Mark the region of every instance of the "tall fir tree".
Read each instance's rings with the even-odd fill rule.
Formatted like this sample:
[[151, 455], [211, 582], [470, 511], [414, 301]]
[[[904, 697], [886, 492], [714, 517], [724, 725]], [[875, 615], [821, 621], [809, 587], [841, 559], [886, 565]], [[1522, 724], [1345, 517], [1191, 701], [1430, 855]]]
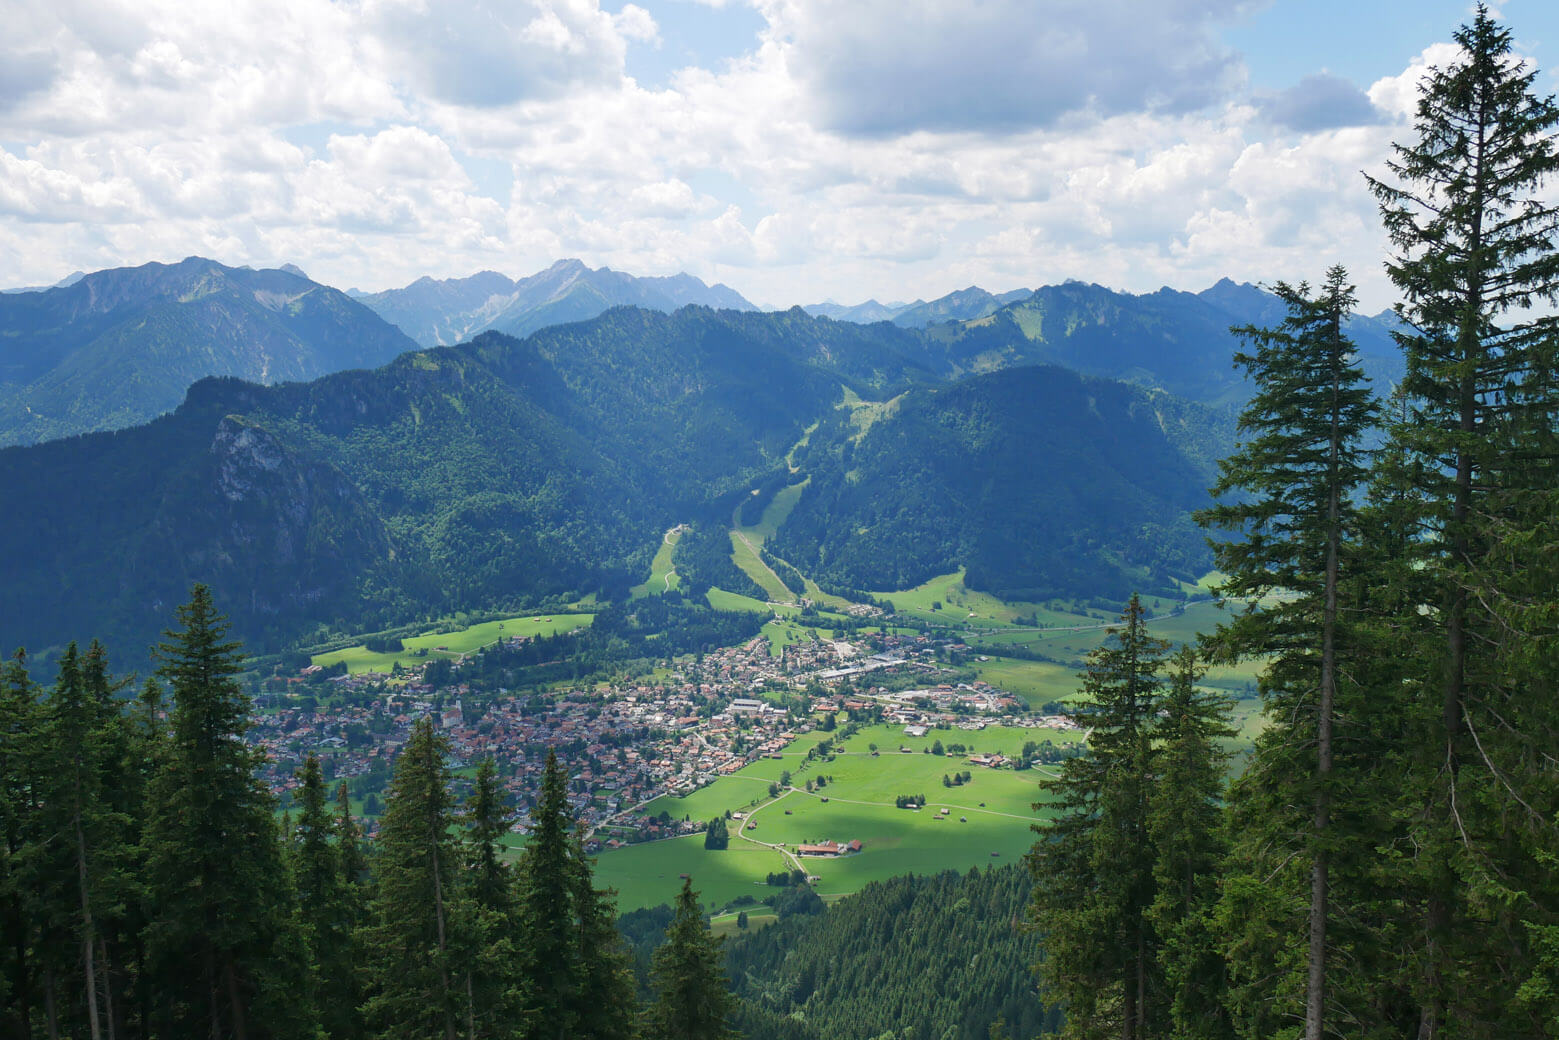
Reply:
[[310, 960], [309, 980], [320, 1015], [320, 1027], [331, 1040], [343, 1040], [363, 1035], [358, 1006], [362, 998], [356, 981], [357, 959], [355, 932], [360, 923], [351, 883], [343, 870], [339, 828], [328, 801], [319, 757], [311, 754], [306, 758], [297, 799], [299, 813], [294, 832], [294, 865], [299, 911]]
[[273, 813], [274, 802], [257, 778], [258, 754], [243, 742], [250, 704], [235, 678], [243, 667], [240, 645], [227, 639], [228, 625], [215, 608], [209, 589], [197, 583], [188, 602], [176, 611], [180, 627], [168, 631], [158, 650], [160, 672], [172, 692], [172, 709], [167, 744], [149, 792], [145, 837], [150, 909], [148, 936], [150, 970], [155, 977], [161, 1033], [238, 1039], [299, 1037], [314, 1034], [313, 1009], [300, 995], [305, 970], [287, 867]]
[[514, 815], [505, 804], [492, 758], [485, 758], [479, 763], [473, 789], [465, 805], [466, 844], [465, 857], [467, 919], [470, 925], [461, 958], [467, 1002], [467, 1034], [469, 1038], [512, 1037], [525, 1034], [524, 1002], [521, 990], [518, 901], [515, 880], [508, 865], [503, 861], [501, 840], [508, 831]]
[[1171, 657], [1169, 682], [1161, 701], [1161, 720], [1157, 728], [1158, 749], [1147, 831], [1155, 856], [1153, 868], [1156, 892], [1147, 917], [1162, 947], [1159, 956], [1169, 1008], [1168, 1036], [1181, 1040], [1223, 1040], [1234, 1033], [1224, 1002], [1227, 987], [1225, 963], [1219, 948], [1216, 917], [1220, 877], [1227, 851], [1223, 814], [1223, 798], [1230, 757], [1225, 744], [1237, 734], [1230, 724], [1232, 703], [1226, 696], [1197, 686], [1204, 673], [1193, 648], [1184, 645]]
[[1514, 995], [1536, 959], [1527, 930], [1556, 924], [1559, 901], [1552, 872], [1542, 858], [1554, 845], [1559, 786], [1550, 749], [1559, 735], [1559, 711], [1543, 682], [1522, 665], [1533, 646], [1555, 647], [1555, 622], [1551, 592], [1532, 586], [1530, 573], [1542, 571], [1559, 473], [1553, 434], [1559, 419], [1559, 321], [1550, 311], [1559, 298], [1559, 210], [1544, 199], [1544, 189], [1559, 167], [1559, 106], [1534, 91], [1536, 71], [1513, 55], [1510, 34], [1480, 5], [1472, 22], [1456, 32], [1457, 58], [1422, 79], [1412, 142], [1395, 147], [1388, 180], [1371, 180], [1396, 253], [1386, 268], [1402, 295], [1408, 415], [1391, 432], [1412, 464], [1417, 498], [1416, 566], [1437, 594], [1426, 603], [1435, 631], [1415, 648], [1403, 680], [1415, 690], [1413, 756], [1402, 811], [1408, 828], [1400, 883], [1422, 912], [1408, 959], [1422, 1038], [1528, 1035], [1540, 1028]]
[[[1271, 955], [1304, 968], [1303, 984], [1276, 987], [1286, 995], [1301, 991], [1305, 1040], [1320, 1040], [1328, 1031], [1327, 969], [1334, 849], [1350, 846], [1354, 856], [1373, 845], [1356, 827], [1338, 825], [1336, 791], [1359, 787], [1351, 775], [1336, 779], [1338, 716], [1354, 713], [1361, 692], [1343, 676], [1357, 673], [1357, 618], [1341, 610], [1342, 581], [1353, 569], [1360, 533], [1356, 495], [1369, 474], [1362, 439], [1379, 414], [1344, 328], [1356, 298], [1343, 267], [1332, 267], [1318, 293], [1279, 282], [1273, 290], [1289, 311], [1278, 327], [1237, 329], [1255, 351], [1236, 355], [1256, 388], [1240, 419], [1241, 447], [1223, 461], [1213, 493], [1225, 500], [1200, 516], [1203, 522], [1234, 534], [1214, 547], [1224, 577], [1219, 594], [1246, 607], [1213, 641], [1225, 656], [1269, 660], [1261, 682], [1272, 724], [1251, 768], [1257, 779], [1238, 788], [1253, 795], [1268, 781], [1274, 788], [1257, 818], [1263, 826], [1262, 837], [1243, 846], [1260, 854], [1243, 868], [1265, 875], [1284, 859], [1309, 871], [1304, 956]], [[1246, 913], [1246, 925], [1284, 936], [1292, 931]], [[1257, 997], [1263, 1015], [1291, 1013]], [[1345, 825], [1360, 818], [1350, 807], [1343, 807]]]
[[0, 966], [0, 1018], [8, 1036], [31, 1037], [37, 1020], [39, 1002], [37, 965], [33, 950], [33, 912], [29, 904], [30, 881], [27, 856], [36, 839], [38, 802], [43, 784], [40, 754], [42, 716], [37, 685], [30, 676], [25, 651], [17, 650], [0, 670], [0, 821], [2, 846], [0, 850]]
[[1028, 859], [1035, 879], [1031, 913], [1044, 941], [1045, 955], [1038, 968], [1045, 990], [1066, 1007], [1066, 1036], [1081, 1038], [1119, 1036], [1126, 1040], [1141, 1040], [1161, 1034], [1168, 1013], [1156, 935], [1148, 912], [1155, 899], [1154, 856], [1149, 834], [1154, 720], [1158, 711], [1167, 643], [1148, 635], [1140, 597], [1132, 596], [1117, 626], [1110, 629], [1104, 644], [1089, 654], [1079, 699], [1071, 708], [1073, 718], [1088, 729], [1088, 754], [1065, 761], [1057, 778], [1043, 785], [1048, 799], [1034, 808], [1052, 813], [1052, 819], [1034, 828], [1040, 835]]
[[32, 851], [42, 933], [40, 946], [53, 995], [50, 1006], [51, 1031], [85, 1035], [97, 1040], [116, 1035], [116, 997], [108, 945], [120, 916], [128, 818], [114, 809], [110, 796], [120, 773], [119, 716], [102, 646], [95, 643], [84, 657], [72, 642], [62, 655], [57, 679], [46, 700], [39, 750], [47, 764], [39, 809], [40, 838]]
[[665, 942], [652, 954], [651, 979], [656, 998], [646, 1011], [645, 1032], [647, 1040], [726, 1040], [733, 1035], [728, 1023], [736, 1002], [728, 989], [721, 961], [722, 940], [711, 934], [688, 878], [676, 900], [674, 917], [667, 929]]
[[459, 848], [451, 828], [457, 822], [449, 786], [447, 740], [437, 734], [428, 718], [419, 719], [398, 758], [375, 850], [375, 897], [361, 942], [368, 960], [368, 996], [363, 1009], [371, 1035], [392, 1040], [426, 1040], [432, 1036], [453, 1040], [464, 1026], [467, 1002], [458, 974], [456, 951], [464, 945], [454, 908], [458, 896]]
[[580, 1035], [599, 1040], [631, 1040], [635, 1031], [636, 1000], [632, 958], [617, 927], [612, 890], [596, 888], [591, 863], [584, 850], [582, 837], [575, 832], [571, 859], [571, 883], [580, 967], [577, 1004]]
[[537, 803], [532, 813], [532, 826], [519, 869], [520, 917], [526, 938], [522, 969], [532, 1038], [562, 1040], [575, 1034], [580, 990], [580, 967], [574, 914], [570, 827], [572, 822], [567, 801], [566, 776], [553, 751], [549, 750]]

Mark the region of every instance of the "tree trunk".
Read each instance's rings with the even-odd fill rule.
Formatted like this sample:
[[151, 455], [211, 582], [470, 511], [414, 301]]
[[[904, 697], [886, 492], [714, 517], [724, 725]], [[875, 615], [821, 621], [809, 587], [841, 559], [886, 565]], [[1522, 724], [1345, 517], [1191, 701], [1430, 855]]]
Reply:
[[115, 975], [109, 955], [106, 940], [99, 938], [99, 959], [103, 985], [103, 996], [105, 1016], [105, 1033], [107, 1040], [116, 1040], [119, 1032], [117, 1014], [118, 1004], [114, 1001]]
[[78, 788], [77, 811], [73, 822], [76, 840], [76, 852], [82, 932], [81, 938], [89, 1032], [92, 1040], [102, 1040], [102, 1029], [99, 1018], [98, 997], [98, 975], [95, 957], [96, 938], [89, 896], [89, 873], [86, 857], [86, 843], [79, 810], [79, 792]]
[[441, 869], [438, 853], [439, 834], [437, 830], [437, 820], [430, 815], [430, 855], [432, 868], [436, 926], [439, 956], [440, 994], [440, 1005], [443, 1017], [446, 1040], [456, 1040], [456, 1030], [454, 1020], [450, 1013], [450, 982], [448, 973], [445, 916], [442, 890]]
[[231, 1011], [234, 1040], [246, 1040], [246, 1019], [244, 1003], [238, 983], [237, 974], [232, 953], [230, 952], [225, 956], [224, 979]]
[[1312, 874], [1304, 1040], [1323, 1040], [1326, 993], [1326, 964], [1329, 886], [1329, 856], [1325, 844], [1330, 824], [1330, 781], [1333, 764], [1333, 726], [1336, 680], [1336, 625], [1338, 608], [1340, 497], [1339, 481], [1340, 423], [1336, 366], [1342, 360], [1336, 348], [1341, 338], [1340, 315], [1333, 329], [1333, 359], [1332, 406], [1330, 418], [1327, 535], [1322, 628], [1321, 667], [1317, 724], [1317, 783], [1314, 805]]
[[55, 979], [54, 972], [52, 968], [45, 971], [44, 982], [44, 995], [47, 1031], [49, 1040], [59, 1040], [58, 1014], [55, 995]]

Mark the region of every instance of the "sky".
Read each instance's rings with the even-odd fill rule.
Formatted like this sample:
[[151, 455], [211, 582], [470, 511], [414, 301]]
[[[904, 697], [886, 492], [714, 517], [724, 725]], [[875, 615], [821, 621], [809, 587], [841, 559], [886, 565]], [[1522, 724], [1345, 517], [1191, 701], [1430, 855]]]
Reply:
[[[0, 286], [47, 285], [72, 272], [202, 255], [233, 265], [297, 265], [325, 284], [376, 290], [490, 269], [521, 277], [568, 256], [642, 276], [685, 272], [730, 285], [761, 306], [930, 298], [974, 284], [995, 291], [1080, 279], [1134, 292], [1204, 288], [1225, 275], [1239, 281], [1319, 281], [1329, 264], [1347, 264], [1368, 313], [1394, 301], [1381, 266], [1387, 248], [1363, 172], [1381, 173], [1393, 141], [1408, 141], [1419, 76], [1453, 58], [1452, 32], [1471, 16], [1469, 3], [1422, 0], [410, 0], [0, 0]], [[1559, 64], [1559, 6], [1548, 0], [1508, 0], [1495, 8], [1549, 93]]]

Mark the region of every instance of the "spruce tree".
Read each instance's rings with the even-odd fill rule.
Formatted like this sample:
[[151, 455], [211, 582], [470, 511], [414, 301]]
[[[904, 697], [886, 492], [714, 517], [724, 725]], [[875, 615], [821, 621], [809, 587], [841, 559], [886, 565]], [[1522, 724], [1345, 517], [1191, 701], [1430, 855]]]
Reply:
[[1155, 899], [1154, 856], [1149, 833], [1150, 800], [1153, 784], [1153, 731], [1168, 644], [1147, 634], [1141, 600], [1133, 595], [1117, 627], [1109, 629], [1105, 643], [1089, 655], [1079, 698], [1070, 715], [1089, 730], [1087, 754], [1065, 761], [1056, 779], [1044, 785], [1049, 801], [1036, 804], [1036, 810], [1052, 812], [1052, 820], [1034, 827], [1040, 836], [1028, 858], [1035, 880], [1031, 912], [1047, 951], [1037, 970], [1046, 990], [1066, 1007], [1067, 1035], [1077, 1037], [1116, 1035], [1128, 1040], [1143, 1040], [1160, 1032], [1167, 1014], [1156, 938], [1148, 912]]
[[562, 1040], [576, 1034], [576, 1016], [579, 1008], [580, 970], [574, 911], [574, 888], [570, 833], [571, 823], [566, 791], [566, 777], [554, 751], [549, 750], [537, 803], [532, 812], [532, 828], [521, 860], [519, 877], [520, 917], [527, 942], [523, 955], [523, 987], [527, 1000], [532, 1037]]
[[1193, 648], [1185, 646], [1170, 661], [1170, 680], [1161, 702], [1154, 790], [1147, 829], [1155, 857], [1153, 868], [1156, 892], [1147, 916], [1162, 945], [1160, 956], [1172, 1027], [1167, 1034], [1185, 1040], [1221, 1040], [1234, 1034], [1223, 1001], [1226, 988], [1225, 965], [1219, 949], [1216, 918], [1220, 876], [1227, 847], [1221, 803], [1230, 759], [1224, 743], [1237, 734], [1229, 723], [1232, 705], [1229, 698], [1196, 685], [1203, 674]]
[[[1227, 500], [1200, 515], [1203, 522], [1235, 533], [1232, 539], [1215, 544], [1215, 556], [1224, 576], [1219, 595], [1246, 605], [1244, 611], [1222, 629], [1215, 643], [1225, 656], [1271, 660], [1261, 680], [1272, 725], [1251, 769], [1280, 788], [1259, 816], [1264, 838], [1248, 847], [1265, 850], [1266, 858], [1246, 865], [1264, 875], [1283, 859], [1309, 868], [1302, 1016], [1306, 1040], [1319, 1040], [1326, 1032], [1332, 850], [1342, 844], [1336, 823], [1335, 730], [1339, 715], [1357, 705], [1357, 687], [1340, 691], [1342, 673], [1355, 674], [1355, 622], [1340, 611], [1340, 589], [1356, 554], [1360, 526], [1354, 497], [1368, 475], [1362, 440], [1378, 413], [1343, 329], [1355, 300], [1344, 269], [1333, 266], [1319, 292], [1312, 296], [1308, 285], [1273, 287], [1289, 313], [1278, 327], [1237, 329], [1256, 350], [1235, 356], [1251, 377], [1256, 392], [1240, 417], [1241, 447], [1220, 463], [1221, 476], [1212, 493]], [[1289, 805], [1308, 806], [1302, 817], [1284, 809]], [[1244, 915], [1251, 924], [1268, 928], [1268, 922]], [[1239, 789], [1251, 793], [1259, 786], [1253, 781]], [[1372, 840], [1354, 833], [1367, 849]], [[1349, 777], [1341, 788], [1358, 787]]]
[[36, 811], [43, 784], [38, 751], [42, 718], [37, 685], [28, 672], [25, 652], [18, 650], [0, 670], [0, 829], [0, 951], [0, 1019], [8, 1036], [31, 1037], [36, 1023], [39, 1003], [37, 962], [33, 948], [33, 915], [28, 898], [30, 883], [27, 856], [36, 839]]
[[343, 881], [359, 901], [369, 877], [368, 863], [363, 851], [361, 832], [351, 811], [350, 794], [347, 783], [343, 780], [338, 788], [336, 826], [338, 838], [339, 867]]
[[1541, 1029], [1514, 998], [1536, 957], [1526, 930], [1554, 925], [1559, 908], [1552, 872], [1543, 859], [1554, 846], [1559, 797], [1551, 749], [1559, 732], [1550, 676], [1537, 664], [1557, 650], [1551, 591], [1531, 580], [1546, 567], [1559, 474], [1553, 434], [1559, 421], [1559, 322], [1550, 311], [1559, 298], [1559, 212], [1542, 194], [1559, 165], [1559, 106], [1534, 92], [1536, 71], [1511, 54], [1511, 35], [1480, 5], [1472, 22], [1457, 31], [1458, 57], [1422, 80], [1412, 143], [1395, 146], [1388, 179], [1371, 181], [1396, 252], [1387, 269], [1401, 294], [1408, 414], [1391, 432], [1412, 465], [1418, 506], [1414, 564], [1437, 594], [1421, 605], [1435, 625], [1432, 637], [1419, 642], [1402, 679], [1415, 692], [1413, 756], [1401, 812], [1408, 825], [1400, 882], [1423, 913], [1403, 966], [1412, 975], [1420, 1036], [1510, 1036]]
[[519, 915], [515, 880], [508, 865], [501, 859], [501, 839], [508, 831], [514, 815], [504, 803], [492, 758], [480, 761], [473, 788], [465, 806], [466, 841], [465, 858], [467, 916], [470, 925], [461, 959], [466, 989], [467, 1009], [467, 1034], [469, 1038], [510, 1037], [523, 1034], [523, 998], [519, 968]]
[[584, 851], [582, 838], [575, 833], [571, 857], [572, 895], [576, 920], [580, 970], [576, 1020], [581, 1035], [600, 1040], [629, 1040], [634, 1036], [636, 999], [632, 958], [616, 925], [612, 890], [596, 888], [590, 861]]
[[665, 942], [652, 954], [651, 979], [656, 997], [646, 1013], [645, 1034], [648, 1040], [723, 1040], [733, 1035], [727, 1023], [735, 1007], [721, 965], [721, 941], [710, 933], [689, 879], [685, 879], [675, 905], [675, 915], [667, 929]]
[[169, 630], [158, 648], [161, 675], [169, 684], [173, 703], [167, 743], [149, 792], [145, 837], [150, 910], [148, 930], [149, 960], [166, 1032], [216, 1038], [291, 1037], [314, 1033], [313, 1009], [301, 996], [304, 968], [289, 877], [273, 812], [274, 802], [255, 775], [260, 758], [241, 739], [248, 725], [249, 700], [234, 677], [242, 670], [240, 645], [227, 639], [228, 627], [204, 585], [195, 585], [189, 603], [178, 608], [179, 629]]
[[34, 869], [44, 961], [54, 994], [49, 1013], [55, 1030], [83, 1034], [95, 1040], [115, 1035], [116, 1003], [108, 946], [120, 914], [128, 821], [111, 803], [111, 793], [118, 780], [120, 748], [117, 741], [119, 716], [102, 646], [95, 644], [84, 658], [72, 642], [62, 656], [57, 679], [45, 703], [40, 753], [45, 764]]
[[453, 1040], [465, 1023], [466, 997], [457, 972], [456, 951], [463, 945], [453, 908], [458, 895], [459, 849], [450, 829], [456, 821], [449, 786], [447, 741], [435, 732], [430, 719], [422, 718], [414, 725], [411, 736], [398, 757], [375, 850], [375, 896], [361, 944], [368, 959], [368, 998], [363, 1008], [371, 1036], [420, 1040], [439, 1036]]
[[356, 983], [357, 955], [355, 931], [359, 924], [356, 902], [342, 865], [338, 824], [330, 812], [319, 758], [311, 753], [305, 761], [298, 797], [299, 813], [295, 829], [294, 872], [299, 910], [309, 954], [311, 980], [321, 1028], [333, 1040], [361, 1036], [362, 1027], [357, 1008], [362, 998]]

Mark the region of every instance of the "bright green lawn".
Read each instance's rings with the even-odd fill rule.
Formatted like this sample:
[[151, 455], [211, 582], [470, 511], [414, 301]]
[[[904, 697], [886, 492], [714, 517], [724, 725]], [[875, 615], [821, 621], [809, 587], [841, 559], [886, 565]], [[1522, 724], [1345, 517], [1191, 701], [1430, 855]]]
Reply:
[[[433, 656], [456, 657], [494, 643], [500, 639], [521, 636], [551, 635], [571, 631], [589, 625], [595, 614], [558, 614], [506, 618], [476, 625], [454, 632], [427, 634], [403, 639], [403, 651], [382, 653], [371, 651], [360, 645], [313, 656], [310, 662], [326, 666], [343, 660], [352, 674], [368, 671], [388, 672], [397, 660], [405, 667], [413, 666]], [[418, 649], [427, 649], [427, 656], [416, 656]]]
[[[704, 820], [726, 810], [751, 812], [757, 800], [756, 830], [732, 830], [731, 849], [721, 852], [704, 851], [700, 837], [653, 843], [605, 853], [598, 858], [598, 875], [621, 891], [619, 907], [624, 910], [670, 900], [683, 872], [691, 874], [705, 902], [722, 902], [755, 890], [750, 886], [781, 866], [775, 854], [743, 840], [744, 836], [791, 846], [801, 842], [860, 839], [866, 847], [860, 855], [836, 860], [807, 858], [808, 871], [822, 878], [817, 891], [826, 896], [856, 891], [865, 883], [911, 871], [924, 872], [1012, 860], [1027, 851], [1033, 840], [1029, 828], [1043, 773], [994, 770], [968, 764], [964, 756], [938, 756], [922, 753], [936, 740], [962, 743], [977, 750], [1016, 753], [1026, 740], [1076, 741], [1080, 734], [992, 727], [982, 731], [935, 731], [923, 738], [907, 738], [900, 727], [875, 725], [840, 743], [834, 761], [805, 761], [805, 751], [826, 736], [812, 733], [790, 745], [783, 760], [762, 760], [683, 799], [667, 798], [653, 803], [647, 810]], [[823, 774], [834, 779], [817, 792], [793, 791], [771, 802], [766, 787], [784, 769], [790, 770], [796, 787]], [[919, 811], [897, 809], [892, 802], [900, 794], [926, 794], [929, 806]], [[974, 777], [962, 787], [943, 788], [941, 776], [966, 770]], [[952, 809], [947, 819], [936, 819], [943, 804]], [[880, 746], [877, 758], [868, 753], [871, 742]]]
[[707, 602], [716, 609], [723, 610], [762, 613], [797, 614], [800, 608], [790, 604], [770, 603], [740, 594], [732, 593], [717, 587], [711, 587], [706, 595]]
[[970, 661], [980, 678], [1027, 701], [1031, 707], [1037, 707], [1047, 702], [1068, 697], [1074, 694], [1079, 684], [1076, 671], [1066, 666], [1049, 662], [991, 656], [987, 661]]
[[689, 873], [703, 903], [718, 907], [743, 894], [761, 898], [772, 891], [764, 882], [766, 874], [790, 869], [787, 861], [776, 851], [733, 840], [729, 850], [711, 853], [703, 849], [703, 834], [647, 843], [601, 854], [596, 859], [595, 882], [617, 890], [619, 912], [673, 902], [681, 886], [681, 873]]
[[760, 558], [757, 551], [762, 542], [733, 529], [729, 534], [732, 550], [732, 561], [757, 584], [774, 603], [788, 603], [794, 599], [794, 595]]
[[[1088, 624], [1089, 618], [1039, 604], [1003, 601], [988, 593], [967, 588], [964, 582], [965, 570], [961, 568], [956, 572], [935, 577], [914, 588], [900, 591], [873, 593], [875, 597], [890, 601], [898, 611], [943, 625], [964, 626], [980, 629], [1002, 628], [1013, 624], [1017, 617], [1034, 615], [1040, 624], [1063, 625]], [[933, 603], [942, 603], [941, 609], [933, 609]]]
[[672, 559], [673, 551], [682, 534], [683, 529], [680, 524], [665, 534], [652, 562], [651, 574], [646, 581], [630, 590], [630, 597], [636, 599], [648, 595], [656, 595], [671, 590], [680, 588], [680, 578], [674, 571]]

